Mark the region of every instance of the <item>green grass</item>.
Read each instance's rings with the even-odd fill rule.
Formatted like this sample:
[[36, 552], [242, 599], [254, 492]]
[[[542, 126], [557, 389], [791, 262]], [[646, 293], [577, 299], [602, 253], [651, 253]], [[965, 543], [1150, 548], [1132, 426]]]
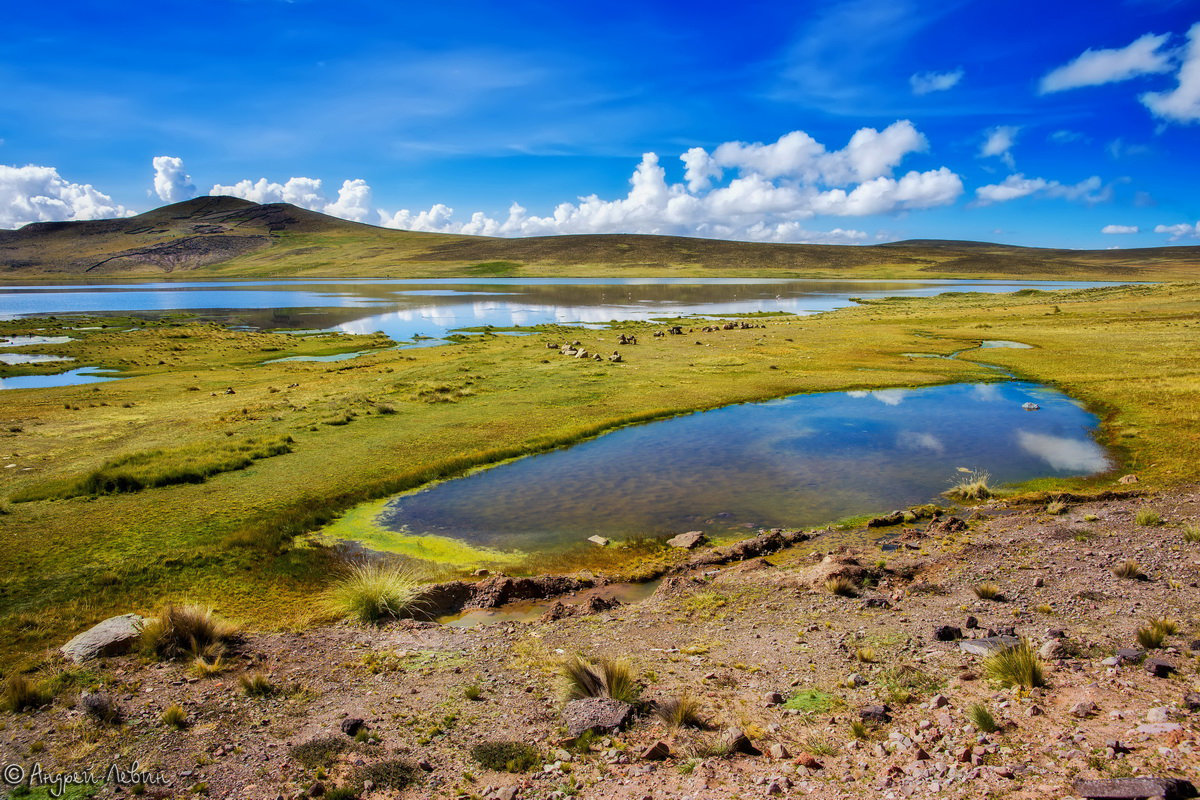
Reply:
[[1023, 639], [1019, 644], [1003, 649], [984, 658], [982, 663], [983, 671], [988, 677], [1004, 686], [1018, 686], [1028, 688], [1044, 686], [1046, 682], [1043, 667], [1037, 652], [1028, 640]]
[[807, 689], [796, 692], [785, 702], [782, 708], [809, 713], [818, 714], [838, 708], [844, 705], [844, 701], [836, 696], [817, 689]]
[[5, 682], [3, 691], [0, 695], [0, 709], [17, 712], [35, 709], [48, 703], [52, 700], [53, 696], [44, 686], [19, 673], [12, 673]]
[[421, 586], [410, 567], [401, 563], [372, 561], [349, 565], [326, 592], [325, 604], [334, 613], [346, 619], [365, 624], [374, 624], [411, 615], [420, 608], [419, 595]]
[[680, 728], [692, 728], [705, 729], [709, 727], [709, 722], [703, 713], [698, 699], [686, 692], [654, 703], [654, 714], [669, 728], [673, 730]]
[[1156, 649], [1162, 647], [1166, 638], [1166, 632], [1162, 629], [1151, 625], [1147, 625], [1136, 630], [1136, 640], [1143, 648], [1150, 649]]
[[526, 772], [542, 763], [541, 755], [537, 748], [524, 743], [512, 741], [493, 741], [479, 743], [473, 746], [470, 751], [473, 759], [482, 766], [491, 770], [517, 773]]
[[246, 696], [254, 698], [266, 698], [275, 694], [278, 688], [267, 675], [260, 673], [247, 673], [239, 676], [239, 684]]
[[190, 605], [184, 606], [168, 605], [155, 617], [147, 621], [142, 627], [139, 645], [146, 654], [160, 660], [203, 659], [210, 661], [219, 658], [236, 639], [236, 628], [217, 617], [210, 609]]
[[1140, 509], [1135, 516], [1135, 523], [1140, 526], [1159, 526], [1165, 523], [1157, 510], [1151, 509]]
[[994, 494], [989, 485], [990, 475], [984, 471], [969, 471], [955, 481], [950, 488], [942, 494], [953, 499], [968, 501], [979, 501], [991, 498]]

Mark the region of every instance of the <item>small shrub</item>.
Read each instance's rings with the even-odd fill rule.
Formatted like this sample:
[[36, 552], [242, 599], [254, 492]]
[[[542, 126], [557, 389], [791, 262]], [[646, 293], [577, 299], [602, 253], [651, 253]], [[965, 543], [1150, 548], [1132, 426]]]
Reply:
[[329, 735], [316, 738], [296, 745], [290, 748], [289, 757], [293, 760], [310, 769], [330, 766], [337, 755], [350, 745], [345, 736]]
[[1156, 649], [1162, 646], [1166, 638], [1166, 634], [1163, 630], [1152, 625], [1148, 625], [1140, 628], [1136, 631], [1136, 638], [1138, 642], [1143, 648], [1150, 649]]
[[1196, 543], [1200, 543], [1200, 526], [1189, 525], [1183, 532], [1182, 536], [1185, 542], [1194, 544]]
[[199, 655], [193, 662], [189, 670], [194, 677], [205, 678], [212, 677], [221, 674], [228, 666], [222, 655], [219, 654], [210, 660]]
[[961, 478], [952, 484], [951, 488], [942, 494], [955, 499], [976, 501], [989, 499], [994, 495], [989, 486], [990, 474], [984, 471], [969, 471]]
[[276, 692], [277, 688], [271, 681], [268, 676], [262, 673], [254, 673], [252, 674], [242, 674], [239, 678], [239, 682], [246, 696], [254, 698], [265, 698], [271, 696]]
[[1001, 594], [998, 585], [991, 583], [982, 583], [973, 588], [975, 595], [982, 600], [997, 600], [1001, 598]]
[[41, 686], [36, 684], [27, 677], [19, 673], [13, 673], [6, 682], [3, 693], [0, 697], [0, 706], [5, 710], [14, 712], [38, 708], [52, 701], [51, 695]]
[[1112, 568], [1112, 573], [1119, 578], [1135, 580], [1145, 580], [1147, 576], [1142, 572], [1141, 567], [1137, 560], [1129, 559], [1118, 564]]
[[673, 729], [682, 728], [693, 728], [704, 729], [708, 728], [708, 722], [702, 715], [699, 703], [692, 695], [686, 693], [654, 703], [654, 712], [667, 726]]
[[358, 800], [359, 794], [350, 787], [334, 787], [326, 791], [323, 796], [325, 800]]
[[1163, 524], [1163, 520], [1160, 514], [1156, 510], [1150, 509], [1140, 509], [1135, 516], [1135, 523], [1140, 526], [1159, 526]]
[[80, 693], [79, 704], [88, 715], [100, 722], [110, 724], [118, 722], [121, 718], [120, 706], [112, 696], [102, 692], [85, 692]]
[[984, 672], [994, 680], [1005, 686], [1019, 686], [1027, 688], [1045, 686], [1044, 670], [1037, 652], [1027, 639], [1022, 639], [1020, 643], [987, 656], [983, 661]]
[[856, 660], [862, 663], [874, 663], [876, 660], [876, 655], [873, 649], [869, 647], [858, 648], [855, 654]]
[[418, 607], [419, 584], [410, 568], [400, 563], [370, 562], [352, 565], [326, 593], [325, 604], [332, 612], [348, 619], [367, 624], [374, 624], [411, 615]]
[[464, 688], [464, 697], [470, 701], [476, 701], [480, 699], [482, 695], [482, 688], [478, 682], [476, 682]]
[[496, 771], [505, 771], [515, 773], [525, 772], [542, 763], [538, 749], [528, 744], [512, 741], [494, 741], [476, 744], [471, 749], [471, 755], [481, 766]]
[[847, 597], [853, 597], [857, 595], [857, 588], [854, 582], [848, 578], [843, 576], [834, 576], [825, 581], [825, 588], [831, 593], [835, 595]]
[[196, 606], [184, 606], [168, 605], [154, 618], [145, 623], [141, 631], [140, 644], [147, 654], [160, 660], [176, 660], [186, 657], [212, 659], [217, 659], [236, 638], [236, 631], [231, 625], [218, 619], [211, 610]]
[[1048, 514], [1057, 516], [1065, 513], [1068, 507], [1066, 503], [1058, 500], [1055, 500], [1048, 503], [1045, 510]]
[[164, 710], [160, 718], [165, 725], [178, 729], [182, 729], [186, 727], [188, 723], [188, 714], [182, 706], [176, 703]]
[[866, 722], [860, 719], [853, 719], [850, 724], [850, 730], [851, 734], [855, 739], [864, 740], [868, 739], [871, 731]]
[[801, 748], [805, 751], [814, 756], [821, 756], [825, 757], [837, 755], [838, 749], [838, 745], [829, 737], [814, 733], [809, 735], [801, 744]]
[[576, 656], [565, 661], [561, 669], [561, 674], [565, 681], [567, 699], [576, 699], [588, 697], [606, 697], [627, 702], [635, 702], [640, 692], [636, 679], [636, 674], [631, 662], [627, 659], [598, 659], [593, 662]]
[[1148, 624], [1155, 629], [1162, 631], [1165, 636], [1170, 635], [1175, 635], [1178, 631], [1178, 625], [1177, 621], [1164, 617], [1151, 617]]
[[356, 786], [362, 787], [368, 780], [372, 782], [376, 790], [383, 789], [402, 790], [416, 781], [418, 771], [416, 767], [402, 760], [386, 760], [360, 767], [354, 774], [354, 782]]
[[940, 686], [940, 682], [933, 676], [909, 664], [900, 664], [884, 670], [879, 677], [879, 682], [888, 692], [888, 701], [898, 704], [904, 704], [910, 702], [919, 695], [931, 692]]
[[983, 704], [977, 703], [970, 706], [967, 711], [966, 715], [972, 724], [980, 731], [984, 733], [991, 733], [997, 731], [999, 726], [991, 712]]

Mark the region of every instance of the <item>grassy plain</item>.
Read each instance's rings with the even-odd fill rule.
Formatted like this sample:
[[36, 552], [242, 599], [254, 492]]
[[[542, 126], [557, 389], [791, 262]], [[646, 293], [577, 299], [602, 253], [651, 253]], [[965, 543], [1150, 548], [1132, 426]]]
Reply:
[[[0, 391], [0, 635], [0, 661], [12, 664], [115, 612], [152, 612], [168, 600], [212, 604], [224, 615], [258, 628], [304, 624], [330, 573], [330, 555], [320, 548], [290, 547], [291, 540], [359, 504], [487, 464], [571, 443], [622, 425], [697, 409], [807, 392], [994, 380], [996, 373], [972, 362], [974, 358], [1063, 389], [1103, 417], [1100, 438], [1143, 485], [1164, 487], [1195, 479], [1200, 440], [1200, 284], [1172, 284], [1052, 293], [972, 294], [880, 301], [819, 316], [766, 319], [767, 328], [651, 338], [652, 323], [630, 323], [608, 330], [544, 327], [528, 337], [483, 336], [445, 347], [379, 351], [346, 361], [262, 363], [271, 358], [373, 349], [385, 343], [380, 337], [239, 332], [178, 318], [152, 323], [118, 320], [40, 319], [0, 322], [0, 334], [71, 334], [77, 341], [37, 349], [127, 371], [124, 380], [61, 389]], [[194, 482], [64, 498], [54, 487], [75, 486], [108, 463], [228, 449], [228, 442], [279, 441], [287, 437], [289, 448]], [[545, 343], [579, 339], [590, 351], [609, 352], [621, 331], [636, 332], [642, 344], [623, 348], [622, 364], [564, 358]], [[1033, 348], [978, 350], [953, 360], [904, 357], [903, 352], [951, 353], [984, 339], [1016, 340]], [[1035, 482], [1024, 488], [1084, 490], [1112, 484], [1113, 474], [1096, 478]], [[444, 559], [463, 567], [470, 559], [447, 551]], [[58, 496], [14, 503], [19, 497]]]

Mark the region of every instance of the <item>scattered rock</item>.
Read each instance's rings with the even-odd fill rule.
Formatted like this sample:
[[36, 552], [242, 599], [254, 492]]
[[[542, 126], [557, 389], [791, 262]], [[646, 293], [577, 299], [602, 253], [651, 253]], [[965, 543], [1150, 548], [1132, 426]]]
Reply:
[[679, 534], [667, 540], [667, 544], [672, 547], [688, 549], [693, 549], [706, 543], [708, 539], [702, 531], [690, 531]]
[[621, 728], [628, 722], [633, 713], [633, 706], [625, 702], [609, 698], [591, 697], [569, 701], [562, 710], [562, 718], [567, 727], [568, 737], [575, 738], [588, 731], [601, 732], [610, 732]]
[[764, 699], [767, 707], [777, 706], [783, 704], [784, 699], [781, 693], [777, 692], [770, 692], [765, 695]]
[[1150, 658], [1144, 662], [1143, 667], [1147, 673], [1159, 678], [1166, 678], [1176, 671], [1176, 667], [1172, 663], [1160, 658]]
[[1197, 796], [1194, 788], [1188, 781], [1172, 778], [1138, 777], [1131, 778], [1092, 780], [1077, 780], [1073, 787], [1074, 794], [1090, 800], [1135, 800], [1139, 798], [1159, 798], [1163, 800], [1175, 800], [1175, 798], [1188, 798]]
[[1191, 711], [1195, 711], [1200, 710], [1200, 692], [1186, 692], [1183, 697], [1183, 701], [1184, 707]]
[[116, 655], [127, 652], [139, 638], [144, 618], [136, 614], [127, 614], [108, 618], [84, 632], [77, 635], [59, 649], [63, 655], [77, 663], [98, 657]]
[[800, 766], [813, 770], [818, 770], [823, 769], [823, 765], [820, 761], [810, 754], [804, 753], [797, 757], [796, 764]]
[[768, 754], [772, 759], [781, 760], [789, 758], [790, 754], [786, 747], [781, 743], [772, 743], [768, 749]]
[[1070, 713], [1075, 717], [1084, 718], [1094, 716], [1099, 710], [1098, 706], [1093, 702], [1089, 701], [1083, 701], [1073, 705], [1070, 709]]
[[995, 652], [1014, 647], [1020, 643], [1020, 639], [1016, 636], [1004, 635], [998, 635], [975, 639], [962, 640], [959, 644], [960, 650], [974, 655], [987, 656]]
[[962, 632], [958, 627], [947, 625], [943, 625], [935, 628], [933, 632], [934, 639], [938, 641], [954, 641], [962, 638]]
[[905, 519], [905, 515], [903, 511], [896, 510], [889, 514], [871, 519], [867, 523], [867, 527], [871, 528], [878, 527], [886, 527], [896, 525], [902, 523]]
[[364, 719], [356, 717], [348, 717], [342, 721], [340, 727], [342, 732], [346, 735], [352, 737], [356, 735], [364, 726]]
[[968, 529], [967, 523], [963, 520], [955, 516], [951, 516], [944, 518], [938, 518], [933, 520], [927, 528], [927, 533], [940, 534], [946, 534], [962, 532]]
[[1068, 651], [1063, 639], [1053, 638], [1043, 643], [1039, 651], [1040, 657], [1046, 660], [1057, 660], [1066, 657]]
[[979, 627], [977, 618], [974, 616], [967, 616], [965, 623], [965, 627], [968, 629], [976, 629]]
[[859, 715], [862, 720], [867, 721], [885, 723], [890, 721], [890, 714], [887, 705], [869, 705], [859, 709]]
[[744, 753], [750, 755], [760, 755], [761, 751], [756, 748], [741, 729], [732, 727], [723, 731], [718, 741], [718, 747], [726, 753]]
[[664, 760], [670, 756], [670, 747], [666, 741], [658, 740], [641, 752], [640, 756], [641, 760], [658, 761]]
[[587, 538], [587, 542], [588, 541], [598, 546], [604, 547], [610, 544], [610, 540], [607, 538], [598, 535], [594, 535]]
[[1121, 477], [1118, 481], [1119, 484], [1131, 484], [1138, 483], [1139, 479], [1135, 474], [1128, 474]]
[[1150, 723], [1162, 723], [1171, 721], [1171, 716], [1170, 709], [1166, 707], [1157, 707], [1149, 710], [1146, 715], [1146, 721]]
[[891, 609], [891, 602], [885, 598], [869, 598], [863, 601], [862, 606], [865, 609]]

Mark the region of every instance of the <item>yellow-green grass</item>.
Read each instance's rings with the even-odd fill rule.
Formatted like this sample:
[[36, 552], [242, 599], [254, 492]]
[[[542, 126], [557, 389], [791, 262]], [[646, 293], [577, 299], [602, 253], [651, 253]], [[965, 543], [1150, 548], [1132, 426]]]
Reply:
[[[133, 374], [127, 380], [59, 389], [0, 391], [0, 457], [15, 468], [0, 470], [0, 500], [97, 469], [105, 462], [128, 454], [291, 436], [293, 450], [199, 482], [89, 498], [9, 503], [0, 521], [7, 545], [0, 553], [0, 660], [7, 662], [58, 642], [113, 612], [151, 612], [169, 600], [212, 605], [226, 617], [264, 627], [301, 624], [330, 574], [329, 556], [322, 548], [288, 548], [292, 535], [309, 531], [358, 505], [497, 461], [574, 442], [621, 425], [692, 410], [797, 393], [997, 379], [995, 373], [968, 360], [999, 364], [1025, 378], [1056, 385], [1101, 415], [1100, 438], [1146, 489], [1193, 481], [1200, 448], [1200, 412], [1193, 399], [1200, 376], [1200, 287], [1190, 284], [1012, 296], [976, 295], [875, 303], [818, 316], [769, 320], [766, 328], [653, 339], [650, 324], [627, 324], [644, 344], [624, 349], [624, 365], [565, 359], [546, 349], [544, 343], [578, 338], [591, 351], [610, 346], [618, 331], [549, 327], [529, 337], [485, 337], [454, 346], [376, 352], [347, 361], [262, 363], [266, 358], [376, 348], [381, 338], [237, 332], [179, 320], [142, 324], [55, 320], [0, 321], [0, 334], [69, 332], [79, 340], [54, 347], [54, 352]], [[904, 358], [904, 351], [953, 352], [982, 339], [1011, 339], [1034, 348], [973, 351], [955, 360]], [[438, 540], [410, 544], [464, 571], [472, 565], [470, 552]], [[1042, 479], [1022, 488], [1083, 491], [1113, 483], [1111, 475], [1092, 479]], [[370, 508], [351, 512], [346, 525], [370, 520]], [[95, 331], [63, 331], [92, 324], [107, 325]]]

